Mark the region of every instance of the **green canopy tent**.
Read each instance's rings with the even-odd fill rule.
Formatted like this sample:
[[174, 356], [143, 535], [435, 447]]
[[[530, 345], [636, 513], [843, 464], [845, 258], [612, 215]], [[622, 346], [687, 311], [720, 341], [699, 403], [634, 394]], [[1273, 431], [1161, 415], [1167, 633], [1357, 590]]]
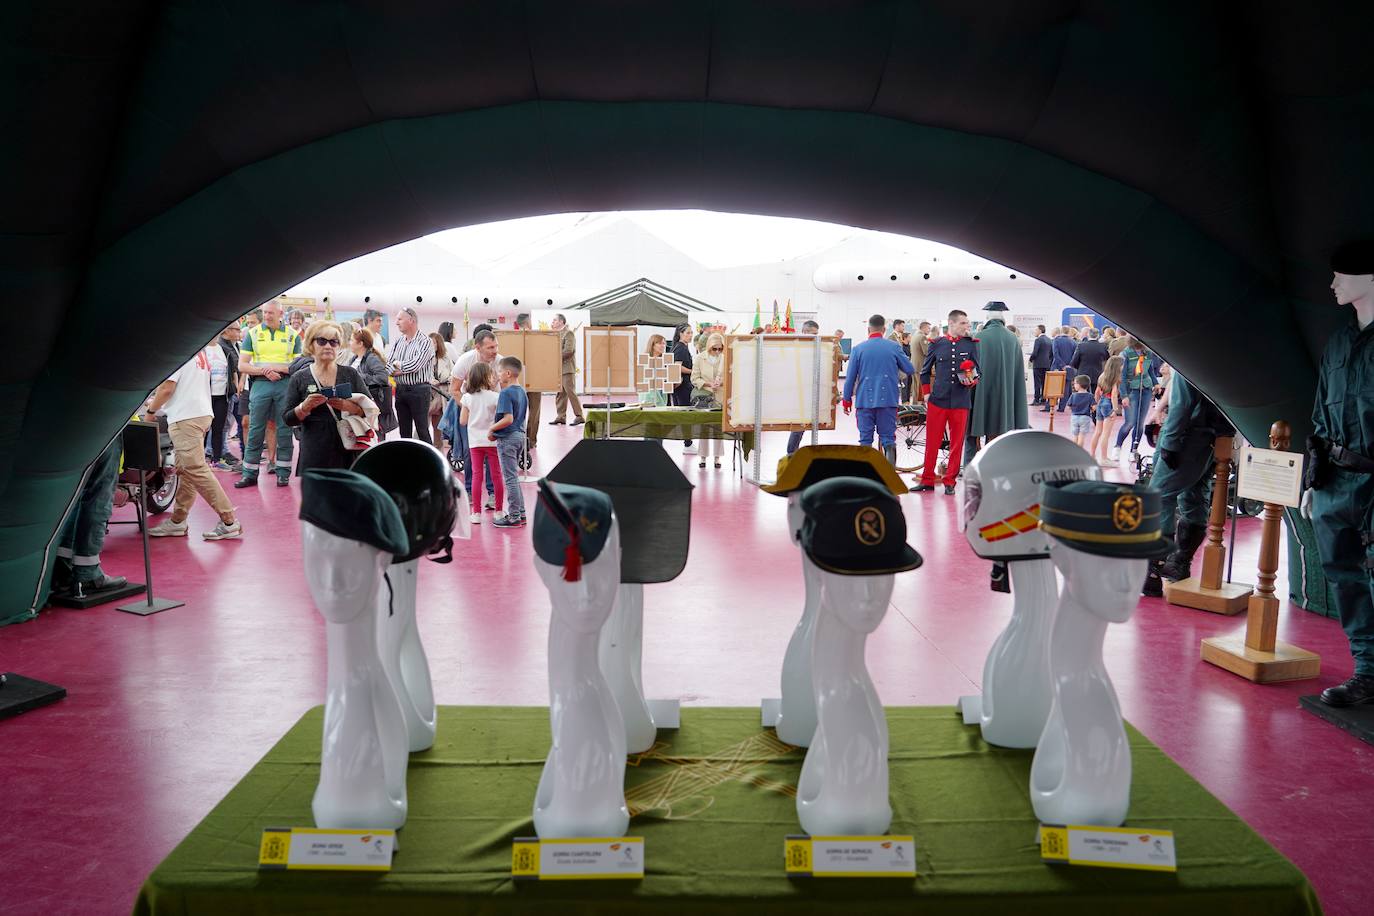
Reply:
[[723, 310], [645, 278], [639, 279], [573, 305], [571, 310], [590, 310], [589, 324], [597, 326], [613, 326], [620, 327], [642, 325], [661, 327], [675, 327], [688, 321], [688, 312], [722, 312]]

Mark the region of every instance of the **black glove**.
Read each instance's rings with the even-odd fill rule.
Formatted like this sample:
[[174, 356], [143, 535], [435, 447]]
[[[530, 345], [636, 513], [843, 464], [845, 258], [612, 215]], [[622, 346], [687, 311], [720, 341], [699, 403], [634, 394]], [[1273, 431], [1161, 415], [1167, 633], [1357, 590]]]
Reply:
[[1180, 456], [1177, 451], [1159, 448], [1158, 453], [1161, 460], [1171, 469], [1178, 469]]
[[1304, 475], [1304, 488], [1316, 490], [1321, 489], [1329, 475], [1329, 443], [1321, 437], [1311, 434], [1306, 441], [1307, 460]]

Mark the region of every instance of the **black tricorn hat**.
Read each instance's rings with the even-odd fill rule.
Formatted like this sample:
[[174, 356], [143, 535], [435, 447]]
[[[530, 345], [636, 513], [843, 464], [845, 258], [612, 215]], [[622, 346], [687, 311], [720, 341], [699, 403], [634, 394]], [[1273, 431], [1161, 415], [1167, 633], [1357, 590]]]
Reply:
[[1340, 245], [1331, 253], [1331, 267], [1334, 272], [1350, 275], [1363, 275], [1374, 274], [1374, 240], [1351, 240]]
[[620, 532], [622, 583], [659, 583], [675, 579], [685, 567], [689, 548], [692, 485], [657, 441], [618, 439], [583, 439], [546, 475], [549, 481], [583, 486], [604, 492], [611, 498]]
[[1000, 312], [1009, 311], [1008, 307], [1005, 302], [993, 300], [995, 301], [989, 301], [982, 310], [994, 312]]
[[1097, 481], [1080, 480], [1076, 481], [1040, 484], [1040, 527], [1058, 541], [1083, 552], [1108, 557], [1136, 559], [1157, 559], [1172, 551], [1175, 543], [1161, 532], [1161, 493], [1148, 487]]
[[450, 535], [456, 519], [457, 507], [456, 488], [451, 466], [439, 451], [430, 444], [414, 439], [403, 438], [381, 442], [361, 454], [354, 463], [353, 470], [373, 480], [393, 499], [399, 511], [407, 533], [410, 549], [395, 559], [399, 563], [415, 559], [424, 555]]

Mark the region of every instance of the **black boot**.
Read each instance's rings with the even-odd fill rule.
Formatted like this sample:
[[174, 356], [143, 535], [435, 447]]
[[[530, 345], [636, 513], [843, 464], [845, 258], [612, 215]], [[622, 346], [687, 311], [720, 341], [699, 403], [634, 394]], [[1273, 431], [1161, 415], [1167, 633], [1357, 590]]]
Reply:
[[58, 557], [53, 570], [51, 589], [52, 593], [59, 595], [64, 595], [71, 592], [74, 582], [74, 577], [71, 562], [66, 558]]
[[1321, 692], [1320, 699], [1324, 704], [1335, 707], [1346, 707], [1374, 702], [1374, 676], [1364, 675], [1355, 675], [1342, 684], [1327, 688]]
[[1146, 597], [1163, 597], [1162, 579], [1160, 571], [1163, 561], [1155, 560], [1150, 562], [1146, 578], [1142, 588], [1141, 594]]
[[896, 463], [896, 450], [895, 443], [891, 445], [886, 445], [882, 447], [882, 452], [889, 462], [891, 464], [895, 467]]
[[1176, 530], [1176, 548], [1165, 560], [1160, 570], [1160, 576], [1173, 582], [1188, 578], [1191, 574], [1191, 562], [1206, 536], [1206, 527], [1179, 521]]
[[995, 561], [992, 567], [990, 585], [992, 591], [1000, 593], [1010, 593], [1011, 589], [1008, 566], [1005, 562]]

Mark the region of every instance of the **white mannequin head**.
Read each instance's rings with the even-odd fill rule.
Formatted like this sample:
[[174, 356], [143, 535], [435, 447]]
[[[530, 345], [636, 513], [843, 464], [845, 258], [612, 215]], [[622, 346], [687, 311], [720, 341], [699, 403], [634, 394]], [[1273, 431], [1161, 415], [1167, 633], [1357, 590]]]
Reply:
[[347, 623], [372, 606], [385, 568], [393, 559], [392, 555], [363, 542], [335, 535], [309, 522], [302, 521], [303, 554], [307, 583], [318, 610], [325, 619], [335, 623]]
[[823, 571], [822, 580], [826, 596], [826, 606], [845, 626], [862, 634], [872, 633], [882, 621], [888, 610], [896, 578], [891, 574], [867, 575], [842, 575]]
[[598, 632], [610, 614], [620, 581], [621, 554], [619, 540], [618, 525], [613, 514], [605, 545], [596, 559], [582, 564], [578, 581], [570, 582], [563, 579], [563, 566], [545, 562], [536, 555], [533, 559], [535, 567], [551, 598], [553, 608], [561, 623], [577, 633], [588, 634]]
[[1092, 614], [1108, 622], [1119, 623], [1128, 621], [1139, 601], [1141, 586], [1145, 579], [1149, 561], [1145, 559], [1106, 557], [1077, 550], [1059, 541], [1053, 541], [1051, 547], [1051, 559], [1064, 578], [1064, 592]]
[[787, 494], [787, 522], [790, 539], [795, 546], [800, 546], [800, 536], [805, 516], [801, 506], [801, 490], [796, 490]]
[[1336, 301], [1340, 305], [1374, 305], [1374, 274], [1354, 275], [1335, 272], [1330, 287], [1333, 291]]

